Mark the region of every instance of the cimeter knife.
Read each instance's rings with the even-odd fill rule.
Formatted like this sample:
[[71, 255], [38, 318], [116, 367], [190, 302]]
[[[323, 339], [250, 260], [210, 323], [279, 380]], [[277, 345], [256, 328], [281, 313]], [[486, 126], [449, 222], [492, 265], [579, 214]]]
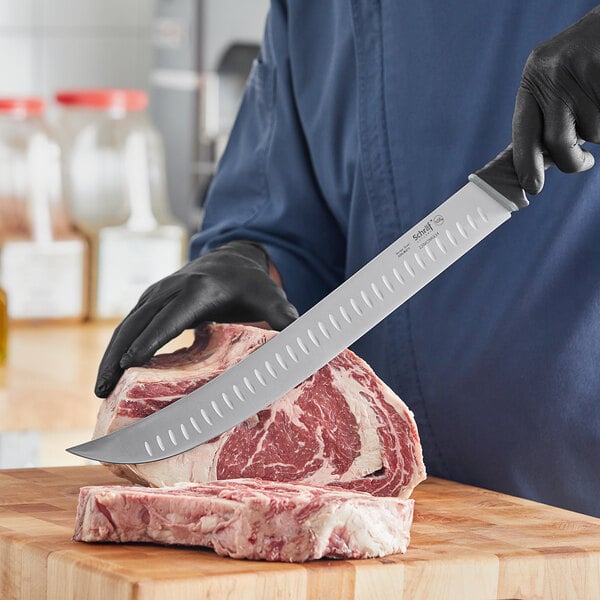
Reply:
[[307, 312], [240, 362], [198, 389], [153, 414], [117, 431], [68, 449], [71, 453], [101, 462], [138, 464], [160, 460], [179, 454], [214, 438], [259, 412], [307, 378], [366, 333], [507, 220], [514, 211], [527, 206], [528, 202], [513, 170], [512, 151], [509, 146], [495, 159], [471, 176], [468, 183]]

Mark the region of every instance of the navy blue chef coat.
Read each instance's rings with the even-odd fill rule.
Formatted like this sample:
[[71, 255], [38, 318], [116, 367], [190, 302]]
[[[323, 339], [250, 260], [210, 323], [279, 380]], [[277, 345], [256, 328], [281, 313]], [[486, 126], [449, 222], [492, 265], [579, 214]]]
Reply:
[[[272, 3], [260, 56], [255, 62], [232, 134], [209, 193], [202, 231], [192, 240], [192, 258], [231, 239], [253, 239], [265, 245], [282, 277], [287, 295], [302, 313], [465, 183], [467, 176], [497, 154], [510, 140], [512, 111], [522, 68], [531, 49], [577, 20], [598, 2], [591, 0], [462, 0], [458, 3], [429, 0], [277, 0]], [[600, 516], [600, 166], [585, 174], [569, 175], [549, 170], [544, 191], [519, 213], [358, 342], [354, 348], [415, 412], [429, 473]]]

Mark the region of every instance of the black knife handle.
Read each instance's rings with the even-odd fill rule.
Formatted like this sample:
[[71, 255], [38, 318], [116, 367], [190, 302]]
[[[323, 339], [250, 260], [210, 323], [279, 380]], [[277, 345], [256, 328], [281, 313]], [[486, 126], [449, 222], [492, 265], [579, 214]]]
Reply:
[[[519, 184], [513, 161], [513, 153], [512, 144], [509, 144], [504, 150], [482, 168], [469, 176], [469, 180], [483, 188], [487, 192], [494, 196], [512, 211], [518, 210], [527, 207], [529, 203], [524, 191]], [[549, 155], [545, 151], [543, 154], [545, 171], [554, 164]], [[581, 144], [585, 142], [580, 139], [577, 143]]]
[[512, 143], [499, 154], [495, 158], [473, 174], [469, 176], [469, 180], [483, 188], [486, 192], [490, 193], [494, 196], [510, 210], [515, 211], [527, 207], [529, 203], [524, 191], [520, 185], [513, 164], [513, 156]]

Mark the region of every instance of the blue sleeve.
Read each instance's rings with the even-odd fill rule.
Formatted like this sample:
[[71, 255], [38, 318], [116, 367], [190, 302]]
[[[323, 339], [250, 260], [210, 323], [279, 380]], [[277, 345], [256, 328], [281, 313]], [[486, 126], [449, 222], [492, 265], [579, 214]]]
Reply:
[[194, 258], [222, 244], [235, 239], [249, 239], [263, 244], [280, 274], [288, 299], [303, 313], [343, 280], [346, 246], [344, 234], [319, 190], [295, 101], [284, 2], [273, 1], [267, 20], [264, 39], [259, 57], [255, 60], [232, 132], [207, 196], [206, 209], [201, 231], [191, 241], [190, 256]]

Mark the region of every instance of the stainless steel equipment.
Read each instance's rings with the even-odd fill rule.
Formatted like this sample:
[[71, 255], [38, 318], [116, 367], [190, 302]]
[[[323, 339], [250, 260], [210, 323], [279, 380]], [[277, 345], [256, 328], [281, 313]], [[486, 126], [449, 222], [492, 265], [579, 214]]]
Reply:
[[196, 230], [202, 220], [202, 205], [206, 191], [230, 132], [252, 62], [259, 50], [269, 2], [264, 0], [155, 0], [152, 68], [150, 94], [151, 117], [164, 138], [168, 192], [173, 214], [192, 231]]

